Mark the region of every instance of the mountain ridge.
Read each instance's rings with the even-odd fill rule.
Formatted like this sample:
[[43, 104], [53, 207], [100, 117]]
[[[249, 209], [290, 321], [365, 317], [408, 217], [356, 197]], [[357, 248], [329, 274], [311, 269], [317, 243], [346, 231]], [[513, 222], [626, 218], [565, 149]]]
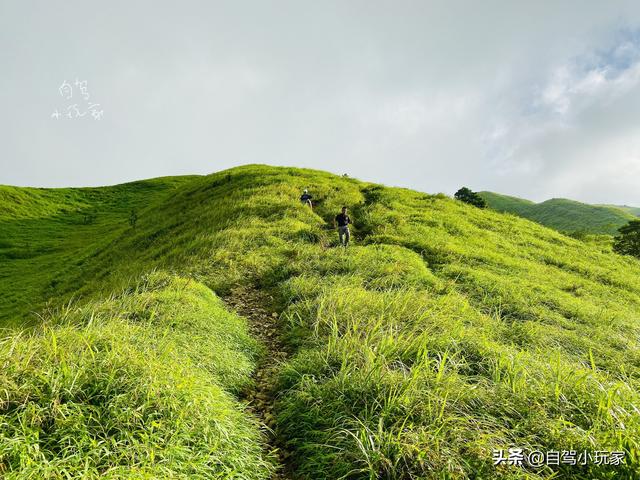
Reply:
[[615, 235], [620, 227], [638, 216], [633, 213], [640, 210], [633, 207], [622, 208], [610, 205], [592, 205], [565, 198], [553, 198], [538, 203], [517, 197], [499, 194], [487, 191], [479, 192], [479, 194], [487, 203], [489, 207], [497, 211], [515, 214], [563, 232], [570, 233], [581, 233]]

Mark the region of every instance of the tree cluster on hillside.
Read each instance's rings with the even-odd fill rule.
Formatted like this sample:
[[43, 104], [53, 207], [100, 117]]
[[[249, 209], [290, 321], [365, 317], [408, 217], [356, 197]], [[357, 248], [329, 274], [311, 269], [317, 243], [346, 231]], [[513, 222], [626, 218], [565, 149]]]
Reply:
[[475, 206], [479, 208], [487, 208], [487, 204], [485, 200], [477, 193], [473, 191], [466, 187], [462, 187], [453, 195], [456, 199]]
[[616, 253], [630, 255], [640, 258], [640, 220], [631, 220], [628, 224], [619, 228], [619, 234], [614, 239], [613, 249]]

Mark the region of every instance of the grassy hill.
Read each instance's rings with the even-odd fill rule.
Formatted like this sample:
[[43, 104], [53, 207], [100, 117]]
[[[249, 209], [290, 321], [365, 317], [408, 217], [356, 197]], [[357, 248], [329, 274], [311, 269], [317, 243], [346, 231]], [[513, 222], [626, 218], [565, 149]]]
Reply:
[[[445, 197], [362, 182], [318, 171], [250, 165], [202, 177], [165, 178], [107, 188], [50, 190], [3, 187], [0, 214], [0, 322], [9, 327], [0, 345], [4, 368], [0, 378], [0, 470], [6, 478], [267, 478], [284, 462], [284, 478], [334, 479], [503, 478], [638, 478], [640, 474], [640, 262], [514, 216], [475, 208]], [[493, 466], [492, 450], [514, 447], [547, 451], [623, 451], [624, 465]], [[275, 362], [271, 346], [254, 338], [257, 325], [230, 311], [229, 305], [243, 304], [250, 291], [266, 299], [277, 320], [277, 337], [286, 353], [283, 362]], [[352, 207], [354, 245], [342, 250], [329, 225], [342, 204]], [[259, 362], [271, 363], [267, 392], [256, 399], [245, 392], [266, 379], [251, 374]], [[317, 202], [313, 212], [297, 200], [302, 188], [309, 188]], [[274, 419], [263, 419], [256, 412], [266, 402]], [[129, 225], [130, 209], [137, 209], [137, 225]], [[263, 421], [276, 431], [272, 442]]]
[[633, 207], [622, 208], [610, 205], [592, 205], [566, 199], [552, 199], [539, 203], [535, 203], [524, 199], [488, 192], [478, 192], [491, 208], [497, 211], [511, 213], [529, 219], [560, 231], [569, 233], [578, 232], [597, 234], [615, 235], [619, 227], [626, 224], [637, 215]]

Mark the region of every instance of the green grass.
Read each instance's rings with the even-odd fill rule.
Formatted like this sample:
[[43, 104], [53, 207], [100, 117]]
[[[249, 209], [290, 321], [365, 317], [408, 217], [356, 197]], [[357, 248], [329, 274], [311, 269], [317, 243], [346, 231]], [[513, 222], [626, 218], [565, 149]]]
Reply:
[[[640, 332], [640, 261], [613, 254], [603, 240], [583, 242], [516, 216], [475, 208], [446, 197], [370, 184], [317, 171], [249, 165], [203, 177], [184, 177], [150, 193], [131, 194], [112, 221], [81, 231], [58, 229], [60, 238], [71, 235], [66, 247], [0, 263], [0, 278], [24, 271], [20, 280], [0, 284], [0, 293], [11, 295], [27, 287], [23, 302], [0, 303], [0, 317], [7, 326], [34, 323], [30, 312], [44, 305], [60, 306], [73, 298], [81, 311], [119, 311], [110, 295], [138, 282], [141, 274], [156, 269], [172, 271], [225, 297], [238, 285], [266, 290], [276, 298], [281, 336], [293, 355], [279, 370], [275, 384], [277, 433], [290, 452], [291, 464], [299, 478], [392, 478], [637, 478], [640, 474], [639, 442]], [[185, 334], [179, 327], [192, 317], [170, 312], [162, 318], [176, 324], [174, 331], [142, 314], [145, 334], [172, 344], [186, 360], [159, 362], [201, 376], [224, 390], [234, 413], [231, 424], [249, 433], [245, 442], [228, 447], [241, 466], [266, 463], [254, 422], [233, 398], [247, 381], [256, 348], [239, 330], [224, 342], [241, 347], [246, 357], [222, 351], [209, 355], [225, 326], [210, 342], [204, 314]], [[516, 446], [546, 450], [624, 450], [627, 463], [616, 469], [597, 465], [527, 469], [492, 466], [492, 449]], [[337, 235], [327, 227], [342, 204], [350, 206], [354, 222], [353, 244], [347, 251], [337, 247]], [[30, 224], [33, 250], [49, 242], [52, 221], [64, 222], [67, 214], [45, 212]], [[113, 328], [104, 314], [89, 324], [72, 322], [75, 336], [93, 335], [94, 328]], [[207, 461], [176, 456], [172, 471], [187, 475]], [[162, 304], [177, 313], [190, 298], [174, 288]], [[131, 473], [139, 465], [127, 457], [106, 459], [105, 463]], [[296, 200], [304, 187], [319, 201], [313, 212]], [[37, 382], [41, 375], [26, 373], [4, 375], [5, 382]], [[141, 205], [136, 229], [126, 222], [131, 204]], [[130, 349], [127, 335], [113, 338], [113, 352]], [[41, 350], [51, 349], [51, 338], [39, 332], [36, 336]], [[135, 317], [115, 315], [132, 328], [140, 328]], [[54, 462], [73, 462], [64, 451], [51, 456]], [[80, 342], [67, 342], [63, 350], [75, 355]], [[21, 230], [1, 230], [7, 243]], [[0, 220], [0, 226], [21, 220], [18, 214]], [[143, 468], [160, 468], [155, 456]], [[54, 285], [43, 282], [38, 273], [57, 280]], [[46, 360], [42, 368], [53, 369], [57, 363]], [[16, 429], [20, 422], [13, 419], [4, 424]], [[53, 204], [57, 191], [45, 191]], [[168, 396], [178, 388], [169, 381]], [[70, 375], [82, 369], [75, 362]]]
[[228, 312], [208, 288], [193, 281], [155, 273], [124, 294], [76, 308], [69, 307], [49, 315], [37, 329], [4, 338], [0, 344], [2, 400], [0, 407], [0, 470], [5, 478], [25, 479], [66, 478], [267, 478], [271, 467], [263, 456], [258, 428], [232, 394], [247, 384], [258, 351], [255, 341], [248, 337], [245, 324], [240, 318]]
[[618, 228], [624, 225], [637, 216], [640, 210], [632, 207], [621, 207], [610, 205], [591, 205], [571, 200], [554, 198], [537, 204], [525, 199], [498, 194], [491, 192], [479, 192], [491, 208], [497, 211], [511, 213], [534, 221], [559, 231], [571, 233], [616, 235]]
[[55, 298], [58, 294], [57, 286], [68, 276], [81, 269], [84, 263], [99, 249], [108, 249], [111, 241], [129, 228], [128, 219], [132, 209], [142, 212], [151, 204], [168, 195], [195, 177], [167, 177], [104, 188], [58, 189], [41, 189], [0, 186], [0, 313], [0, 318], [20, 319], [42, 308], [47, 298]]

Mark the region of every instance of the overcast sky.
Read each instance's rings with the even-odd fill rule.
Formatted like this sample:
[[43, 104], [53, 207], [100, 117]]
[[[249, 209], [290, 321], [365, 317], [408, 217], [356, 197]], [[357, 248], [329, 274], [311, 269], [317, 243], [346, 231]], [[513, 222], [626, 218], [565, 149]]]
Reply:
[[640, 2], [635, 1], [344, 1], [52, 1], [0, 0], [0, 184], [39, 186], [104, 185], [157, 176], [213, 172], [247, 162], [312, 167], [382, 183], [451, 194], [462, 184], [476, 190], [491, 190], [537, 200], [563, 196], [593, 203], [609, 202], [640, 205]]

